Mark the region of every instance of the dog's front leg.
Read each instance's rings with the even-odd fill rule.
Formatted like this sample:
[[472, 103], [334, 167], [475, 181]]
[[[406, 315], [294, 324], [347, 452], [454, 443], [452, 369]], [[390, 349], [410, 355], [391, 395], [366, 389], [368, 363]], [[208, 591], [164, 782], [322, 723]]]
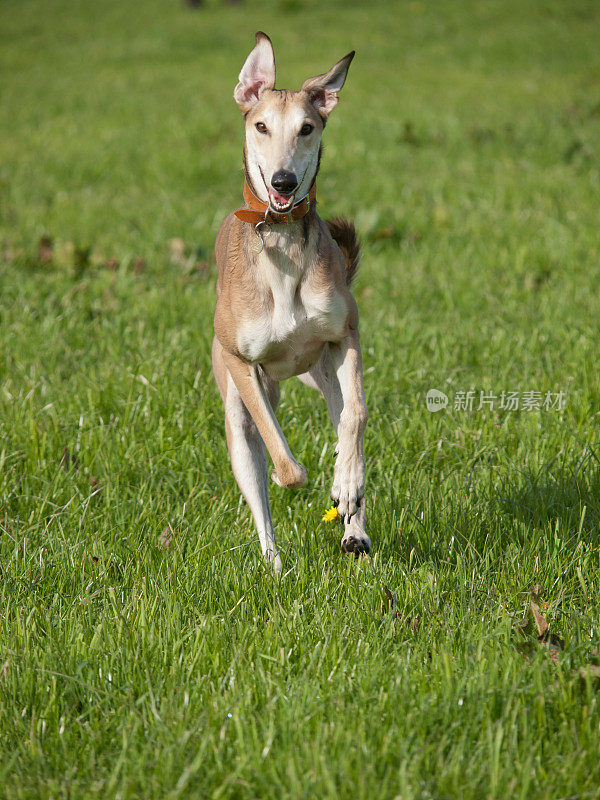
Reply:
[[223, 351], [224, 362], [247, 409], [255, 423], [275, 466], [275, 480], [282, 487], [298, 487], [305, 483], [307, 475], [305, 468], [295, 460], [292, 454], [266, 394], [258, 373], [258, 368], [243, 361], [233, 354]]
[[362, 372], [362, 360], [357, 321], [349, 326], [346, 337], [340, 343], [330, 344], [329, 348], [334, 368], [339, 382], [343, 403], [337, 430], [338, 440], [333, 484], [331, 495], [336, 504], [339, 516], [347, 522], [359, 511], [365, 490], [365, 463], [363, 441], [364, 431], [368, 417], [365, 399]]

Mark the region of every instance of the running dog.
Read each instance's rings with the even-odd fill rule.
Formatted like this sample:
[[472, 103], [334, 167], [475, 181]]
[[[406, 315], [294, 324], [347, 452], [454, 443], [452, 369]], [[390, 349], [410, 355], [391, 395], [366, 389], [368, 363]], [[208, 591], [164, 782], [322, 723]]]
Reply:
[[371, 543], [365, 529], [365, 465], [363, 437], [368, 415], [365, 401], [357, 306], [349, 288], [358, 264], [359, 248], [353, 223], [341, 217], [323, 222], [316, 210], [316, 179], [321, 157], [321, 138], [328, 117], [336, 105], [355, 51], [350, 52], [327, 72], [306, 80], [299, 91], [275, 90], [275, 57], [269, 36], [258, 31], [255, 45], [241, 70], [233, 95], [245, 120], [244, 171], [244, 206], [229, 214], [220, 227], [215, 248], [218, 273], [212, 361], [214, 374], [225, 408], [226, 437], [234, 475], [253, 515], [263, 553], [279, 574], [281, 566], [269, 504], [266, 447], [274, 463], [273, 480], [282, 487], [298, 487], [306, 483], [307, 471], [293, 456], [276, 417], [280, 381], [295, 376], [324, 396], [337, 437], [331, 498], [344, 525], [341, 549], [356, 554], [369, 552]]

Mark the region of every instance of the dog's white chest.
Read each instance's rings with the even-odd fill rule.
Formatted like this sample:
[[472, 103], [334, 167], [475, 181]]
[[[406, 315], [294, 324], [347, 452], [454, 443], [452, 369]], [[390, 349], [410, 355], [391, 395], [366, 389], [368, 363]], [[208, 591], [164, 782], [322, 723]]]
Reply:
[[260, 363], [273, 377], [281, 380], [306, 371], [311, 368], [317, 359], [325, 342], [338, 340], [344, 332], [347, 311], [344, 299], [331, 284], [324, 284], [314, 280], [292, 261], [285, 253], [269, 250], [260, 255], [260, 270], [261, 282], [257, 289], [265, 298], [264, 310], [258, 317], [246, 318], [238, 328], [238, 346], [241, 356], [253, 363]]

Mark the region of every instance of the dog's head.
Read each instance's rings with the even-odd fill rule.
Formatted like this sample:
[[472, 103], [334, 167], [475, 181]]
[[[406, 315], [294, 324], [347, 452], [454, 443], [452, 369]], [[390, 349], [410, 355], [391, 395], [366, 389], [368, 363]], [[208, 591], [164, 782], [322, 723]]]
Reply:
[[275, 91], [275, 63], [272, 43], [267, 35], [259, 31], [256, 35], [256, 45], [249, 55], [239, 75], [239, 81], [234, 91], [234, 97], [245, 118], [246, 136], [246, 165], [255, 193], [276, 212], [284, 213], [308, 193], [318, 169], [322, 132], [329, 115], [338, 102], [338, 94], [344, 84], [355, 51], [349, 53], [324, 74], [306, 80], [299, 91]]

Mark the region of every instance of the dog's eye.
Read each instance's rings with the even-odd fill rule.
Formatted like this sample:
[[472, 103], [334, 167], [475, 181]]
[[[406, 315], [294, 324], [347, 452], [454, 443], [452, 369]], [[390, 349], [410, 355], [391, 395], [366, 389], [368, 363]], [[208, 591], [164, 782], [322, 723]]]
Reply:
[[258, 131], [263, 134], [267, 133], [267, 129], [266, 125], [262, 122], [258, 122], [255, 126]]
[[303, 136], [307, 136], [313, 131], [314, 127], [313, 125], [309, 123], [305, 123], [302, 127], [300, 131], [300, 135]]

